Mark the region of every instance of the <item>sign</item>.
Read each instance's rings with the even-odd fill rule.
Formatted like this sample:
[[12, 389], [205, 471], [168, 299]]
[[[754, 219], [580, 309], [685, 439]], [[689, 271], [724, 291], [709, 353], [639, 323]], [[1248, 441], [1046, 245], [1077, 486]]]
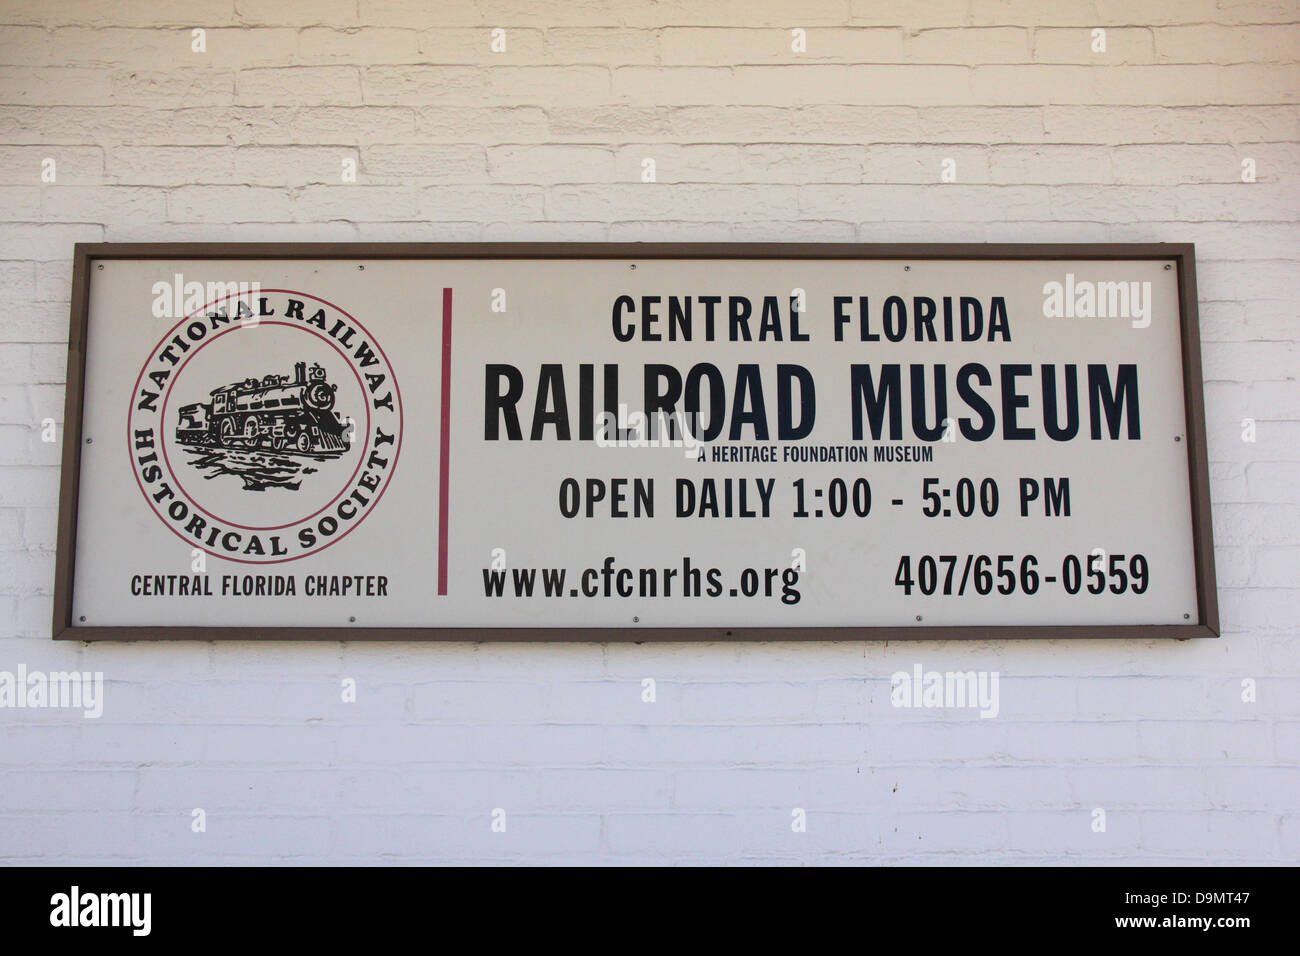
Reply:
[[60, 638], [613, 639], [891, 639], [915, 637], [1204, 636], [1217, 635], [1192, 246], [488, 245], [89, 245], [76, 250], [54, 633]]

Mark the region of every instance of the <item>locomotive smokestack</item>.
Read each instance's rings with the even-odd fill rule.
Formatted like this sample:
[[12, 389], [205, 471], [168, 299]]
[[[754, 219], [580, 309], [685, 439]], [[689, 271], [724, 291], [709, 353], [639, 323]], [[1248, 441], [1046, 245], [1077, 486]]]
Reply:
[[304, 361], [295, 362], [295, 384], [306, 384], [306, 364]]

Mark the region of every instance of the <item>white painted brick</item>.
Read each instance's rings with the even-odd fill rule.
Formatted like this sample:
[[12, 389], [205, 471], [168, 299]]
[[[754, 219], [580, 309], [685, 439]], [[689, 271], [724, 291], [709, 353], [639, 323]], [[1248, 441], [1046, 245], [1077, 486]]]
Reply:
[[6, 17], [12, 22], [42, 24], [49, 26], [68, 24], [104, 26], [187, 26], [197, 21], [221, 25], [230, 23], [233, 11], [229, 0], [162, 0], [145, 8], [122, 8], [111, 0], [69, 0], [69, 2], [43, 7], [29, 7], [25, 4], [10, 4], [15, 9]]
[[[172, 222], [202, 222], [215, 219], [237, 222], [246, 221], [287, 220], [294, 218], [293, 208], [295, 204], [286, 190], [268, 187], [203, 185], [178, 187], [166, 193], [166, 219]], [[354, 188], [356, 187], [314, 187], [316, 188]]]
[[[952, 160], [953, 184], [984, 183], [990, 181], [989, 158], [985, 149], [956, 146], [927, 146], [921, 147], [892, 144], [866, 147], [861, 181], [868, 183], [900, 183], [952, 185], [943, 181], [946, 161]], [[838, 181], [810, 176], [803, 181], [820, 183]]]
[[717, 203], [734, 219], [780, 219], [796, 207], [796, 193], [792, 187], [762, 188], [728, 185], [716, 186], [653, 184], [636, 182], [609, 186], [558, 186], [548, 189], [546, 197], [546, 213], [549, 218], [580, 219], [670, 218], [686, 221], [710, 220], [717, 214], [703, 200], [707, 196], [710, 202]]
[[755, 242], [806, 241], [844, 242], [859, 239], [852, 222], [825, 220], [803, 222], [793, 225], [783, 219], [765, 222], [738, 222], [731, 226], [727, 238], [737, 241]]
[[21, 221], [39, 221], [41, 217], [40, 211], [42, 195], [45, 187], [33, 185], [23, 186], [0, 186], [0, 202], [13, 219]]
[[550, 64], [588, 64], [597, 65], [657, 62], [661, 55], [662, 37], [673, 31], [615, 28], [553, 27], [543, 32], [539, 50], [536, 41], [537, 31], [514, 28], [507, 31], [507, 51], [498, 57], [503, 60]]
[[196, 184], [232, 184], [243, 183], [236, 176], [234, 166], [234, 151], [228, 148], [208, 145], [194, 146], [152, 146], [115, 146], [109, 150], [105, 165], [105, 180], [116, 184], [162, 186]]
[[[718, 28], [671, 28], [661, 31], [659, 40], [660, 62], [666, 65], [704, 65], [727, 66], [742, 64], [771, 63], [788, 64], [838, 62], [842, 63], [901, 62], [905, 60], [903, 31], [896, 28], [817, 28], [804, 25], [806, 50], [797, 53], [792, 50], [793, 37], [790, 29], [780, 28], [761, 29], [726, 27]], [[617, 56], [601, 62], [625, 63]]]
[[1007, 143], [1029, 144], [1045, 141], [1043, 109], [1036, 105], [1016, 105], [993, 108], [978, 106], [937, 107], [920, 111], [920, 129], [918, 137], [927, 142], [982, 143], [996, 144]]
[[[357, 0], [313, 0], [311, 4], [287, 3], [282, 0], [235, 0], [234, 8], [235, 17], [239, 22], [259, 26], [268, 25], [302, 27], [324, 24], [349, 26], [359, 22]], [[371, 25], [385, 22], [381, 15], [365, 21]]]
[[608, 148], [599, 146], [548, 146], [544, 145], [526, 146], [504, 145], [487, 149], [487, 170], [493, 182], [544, 185], [563, 183], [609, 183], [615, 180], [615, 153]]
[[725, 153], [726, 158], [737, 162], [738, 169], [727, 178], [738, 178], [742, 182], [862, 182], [870, 152], [858, 146], [825, 146], [821, 144], [757, 143], [752, 146], [741, 146], [734, 152]]
[[793, 14], [786, 0], [726, 0], [722, 3], [703, 6], [676, 0], [670, 4], [660, 4], [657, 10], [640, 10], [628, 14], [628, 22], [643, 22], [648, 25], [664, 26], [674, 22], [731, 26], [737, 25], [787, 28], [797, 23], [815, 26], [838, 26], [848, 21], [852, 12], [852, 4], [847, 0], [812, 0], [798, 4]]
[[1294, 500], [1297, 483], [1300, 482], [1300, 466], [1293, 462], [1253, 462], [1246, 467], [1247, 482], [1252, 500], [1273, 503], [1286, 503]]
[[1297, 137], [1297, 110], [1288, 106], [1204, 106], [1182, 107], [1154, 106], [1049, 106], [1042, 111], [1048, 139], [1055, 142], [1132, 144], [1149, 143], [1214, 143], [1248, 141], [1291, 142]]
[[48, 555], [32, 551], [16, 552], [0, 552], [0, 592], [13, 595], [19, 595], [44, 592], [49, 589], [52, 575], [52, 565]]
[[907, 38], [907, 60], [912, 62], [948, 64], [1026, 63], [1030, 61], [1030, 30], [1020, 27], [966, 28], [926, 28]]
[[1252, 375], [1257, 381], [1282, 380], [1294, 381], [1295, 361], [1295, 346], [1291, 343], [1237, 342], [1220, 344], [1213, 352], [1203, 358], [1203, 377], [1207, 380], [1222, 380], [1235, 381]]
[[1177, 221], [1182, 193], [1172, 188], [1093, 185], [1062, 185], [1050, 187], [1051, 214], [1048, 218], [1125, 223], [1141, 221]]
[[646, 158], [655, 162], [655, 181], [659, 183], [755, 182], [766, 181], [765, 177], [752, 176], [742, 169], [742, 153], [738, 147], [713, 145], [680, 146], [648, 143], [623, 147], [615, 156], [615, 181], [636, 183], [641, 182]]
[[41, 196], [41, 219], [48, 222], [61, 222], [100, 223], [112, 220], [141, 221], [145, 222], [162, 220], [165, 215], [167, 196], [161, 189], [120, 186], [63, 186], [43, 189]]
[[[554, 116], [559, 110], [548, 111], [536, 106], [517, 106], [495, 109], [439, 105], [435, 107], [423, 107], [414, 111], [415, 131], [402, 137], [375, 135], [375, 142], [432, 142], [456, 144], [468, 141], [496, 144], [504, 142], [550, 142], [548, 116]], [[574, 112], [585, 117], [592, 116], [589, 110], [581, 109]], [[590, 142], [591, 136], [577, 136], [581, 142]], [[568, 135], [560, 140], [567, 141], [576, 138]], [[367, 107], [368, 111], [381, 108]]]
[[1229, 147], [1160, 145], [1150, 146], [1118, 147], [1111, 150], [1111, 159], [1116, 183], [1163, 185], [1173, 183], [1241, 183], [1241, 163], [1242, 153]]
[[363, 151], [359, 179], [369, 182], [393, 179], [402, 181], [419, 180], [436, 183], [485, 183], [493, 181], [489, 176], [487, 156], [483, 147], [476, 145], [449, 145], [396, 143], [371, 145]]
[[[863, 216], [887, 220], [910, 219], [929, 221], [940, 219], [950, 222], [986, 222], [989, 215], [989, 188], [958, 183], [936, 184], [919, 188], [906, 185], [882, 185], [842, 186], [820, 185], [799, 187], [799, 210], [801, 215], [816, 218], [836, 218], [857, 209]], [[999, 186], [994, 201], [999, 214], [1010, 219], [1052, 219], [1048, 187], [1043, 186]]]
[[[34, 463], [31, 442], [31, 427], [27, 425], [7, 424], [0, 424], [0, 460], [6, 465], [29, 465]], [[21, 543], [17, 534], [10, 538], [5, 539], [9, 547], [18, 548]], [[21, 522], [18, 522], [17, 528], [21, 529]]]
[[[1300, 114], [1293, 68], [1299, 19], [1292, 0], [835, 0], [641, 4], [304, 0], [0, 3], [0, 664], [103, 670], [108, 681], [105, 717], [6, 709], [0, 775], [1, 862], [194, 863], [189, 810], [209, 808], [201, 859], [226, 863], [806, 863], [1279, 864], [1300, 854], [1297, 621], [1300, 617], [1300, 394], [1295, 379]], [[61, 445], [40, 442], [40, 418], [62, 419], [72, 244], [81, 241], [384, 241], [1196, 242], [1221, 639], [1174, 646], [1166, 641], [690, 644], [52, 643], [49, 636]], [[888, 674], [920, 662], [927, 668], [1000, 671], [1001, 716], [890, 707]], [[492, 807], [509, 809], [508, 834], [489, 832]], [[808, 809], [809, 833], [790, 833], [791, 807]], [[357, 704], [338, 700], [342, 676], [359, 680]], [[655, 705], [638, 699], [643, 676], [659, 681]], [[40, 161], [57, 160], [58, 183], [40, 184]], [[190, 52], [192, 27], [207, 29], [207, 54]], [[1090, 831], [1094, 806], [1108, 809], [1108, 833]], [[656, 159], [658, 183], [640, 183], [642, 158]], [[358, 160], [358, 183], [340, 182], [342, 159]], [[492, 28], [507, 29], [507, 53], [489, 51]], [[807, 29], [807, 53], [790, 51], [791, 28]], [[1258, 703], [1239, 700], [1245, 676], [1258, 680]], [[1107, 53], [1090, 52], [1092, 28], [1107, 29]], [[943, 158], [956, 159], [957, 183], [939, 182]], [[1255, 159], [1258, 182], [1240, 182], [1244, 157]], [[1257, 420], [1257, 442], [1240, 440], [1245, 417]]]
[[[23, 509], [13, 508], [2, 508], [0, 512], [0, 543], [5, 551], [16, 551], [21, 550]], [[12, 615], [13, 606], [16, 602], [16, 598], [9, 598], [0, 609], [0, 620], [8, 620]], [[12, 430], [4, 427], [0, 432], [7, 432]]]
[[345, 159], [358, 166], [358, 150], [346, 147], [278, 147], [242, 146], [234, 152], [234, 174], [237, 181], [257, 185], [284, 185], [294, 187], [307, 184], [341, 184]]
[[1294, 63], [1300, 38], [1300, 26], [1293, 22], [1288, 24], [1229, 27], [1207, 24], [1163, 26], [1153, 30], [1156, 62], [1241, 64], [1246, 63]]
[[1300, 553], [1296, 547], [1264, 547], [1255, 550], [1255, 568], [1251, 583], [1263, 587], [1300, 588], [1300, 572], [1297, 572], [1297, 564], [1300, 560]]
[[236, 86], [236, 75], [232, 70], [219, 67], [196, 66], [168, 71], [155, 69], [145, 70], [119, 70], [110, 75], [111, 84], [109, 98], [110, 103], [167, 109], [180, 100], [190, 106], [228, 106], [233, 102]]
[[954, 27], [970, 21], [966, 3], [955, 5], [947, 0], [851, 0], [850, 15], [852, 22], [876, 25], [901, 25], [914, 29], [922, 27]]
[[485, 100], [505, 106], [528, 105], [591, 104], [608, 101], [610, 83], [608, 70], [596, 67], [576, 66], [555, 70], [543, 67], [513, 66], [480, 67], [412, 65], [408, 66], [373, 66], [364, 68], [361, 77], [365, 104], [423, 106], [431, 104], [462, 106], [480, 105]]
[[1141, 813], [1142, 846], [1158, 852], [1184, 851], [1216, 853], [1245, 845], [1273, 848], [1268, 857], [1281, 859], [1274, 842], [1278, 831], [1277, 815], [1269, 812], [1249, 812], [1220, 810], [1198, 814], [1186, 812]]
[[53, 114], [41, 107], [0, 106], [0, 130], [11, 143], [30, 143], [77, 144], [92, 140], [107, 146], [129, 140], [130, 144], [155, 143], [170, 146], [181, 140], [190, 145], [204, 144], [225, 145], [232, 134], [239, 134], [239, 124], [252, 123], [245, 116], [228, 110], [200, 107], [165, 110], [118, 105], [61, 108]]
[[346, 106], [361, 103], [361, 81], [358, 69], [351, 66], [299, 66], [291, 68], [282, 67], [240, 70], [236, 78], [234, 96], [234, 102], [241, 106]]
[[[271, 64], [281, 61], [293, 52], [295, 35], [291, 30], [224, 28], [200, 21], [181, 27], [154, 29], [65, 27], [52, 31], [26, 27], [0, 27], [0, 41], [6, 45], [4, 57], [6, 63], [37, 66], [111, 67], [188, 68], [210, 66], [215, 60], [228, 67]], [[194, 26], [205, 30], [206, 53], [192, 49]]]
[[1295, 103], [1297, 90], [1287, 72], [1274, 67], [1249, 64], [1221, 66], [1198, 65], [1116, 66], [1094, 74], [1097, 101], [1114, 104], [1152, 104], [1173, 105], [1232, 104], [1257, 102], [1274, 103]]
[[[1296, 265], [1294, 261], [1269, 259], [1247, 262], [1204, 260], [1198, 263], [1198, 284], [1203, 284], [1208, 293], [1221, 295], [1229, 288], [1234, 276], [1245, 276], [1250, 280], [1253, 295], [1263, 298], [1276, 299], [1284, 297], [1295, 285]], [[1224, 360], [1229, 361], [1247, 347], [1243, 344], [1227, 346], [1223, 349]], [[1263, 374], [1255, 376], [1260, 379], [1270, 379], [1278, 377], [1268, 373], [1274, 366], [1270, 365], [1263, 368]], [[1290, 345], [1279, 349], [1279, 356], [1290, 354]]]
[[1238, 183], [1234, 185], [1209, 184], [1184, 186], [1177, 191], [1177, 220], [1188, 222], [1219, 221], [1227, 222], [1246, 221], [1288, 221], [1289, 215], [1284, 203], [1292, 191], [1291, 187], [1281, 187], [1266, 183]]
[[[1118, 64], [1151, 63], [1154, 59], [1152, 31], [1144, 27], [1113, 27], [1098, 22], [1089, 26], [1066, 29], [1039, 26], [1033, 33], [1033, 62], [1060, 64], [1083, 64], [1104, 68]], [[1105, 51], [1093, 52], [1095, 28], [1105, 29]]]
[[1066, 146], [1051, 145], [1034, 148], [998, 146], [988, 151], [989, 182], [1010, 184], [1021, 183], [1052, 184], [1109, 183], [1113, 181], [1113, 149], [1099, 147]]
[[93, 185], [103, 182], [104, 157], [102, 148], [93, 147], [0, 146], [0, 183], [36, 187], [45, 183], [44, 174], [46, 160], [52, 160], [56, 180], [51, 185]]
[[[342, 29], [322, 26], [302, 29], [296, 32], [296, 55], [303, 63], [313, 65], [331, 64], [350, 65], [364, 63], [403, 63], [418, 62], [421, 52], [420, 33], [413, 29], [397, 29], [374, 26]], [[461, 36], [456, 46], [463, 46], [469, 36]]]
[[[369, 25], [381, 24], [390, 27], [428, 28], [432, 26], [483, 26], [484, 20], [479, 5], [458, 0], [440, 5], [436, 13], [422, 0], [356, 0], [353, 10], [349, 15], [355, 17], [358, 22]], [[300, 8], [278, 9], [274, 15], [279, 17], [294, 16], [301, 18], [304, 14]], [[256, 0], [260, 4], [283, 8], [287, 5], [271, 0]], [[518, 19], [504, 19], [495, 25], [514, 25]], [[353, 0], [334, 0], [341, 4], [350, 4]]]
[[57, 508], [30, 507], [23, 509], [24, 516], [22, 538], [27, 548], [42, 551], [52, 551], [56, 543], [57, 521]]
[[1064, 65], [1031, 65], [1027, 66], [997, 65], [984, 65], [971, 68], [967, 82], [958, 83], [954, 80], [947, 101], [1000, 105], [1044, 105], [1090, 103], [1102, 98], [1098, 94], [1097, 75], [1091, 67]]
[[109, 74], [102, 70], [56, 66], [35, 68], [0, 65], [0, 90], [5, 90], [5, 102], [17, 105], [35, 105], [48, 106], [106, 104], [111, 100], [112, 87]]

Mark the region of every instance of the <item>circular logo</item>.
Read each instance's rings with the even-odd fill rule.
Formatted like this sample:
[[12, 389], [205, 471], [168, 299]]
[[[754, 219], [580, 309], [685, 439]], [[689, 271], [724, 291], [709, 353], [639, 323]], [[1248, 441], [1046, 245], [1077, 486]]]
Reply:
[[322, 298], [291, 290], [263, 290], [217, 299], [173, 326], [154, 348], [142, 368], [131, 397], [127, 440], [133, 471], [148, 505], [170, 530], [193, 547], [232, 561], [267, 564], [294, 560], [322, 550], [348, 534], [376, 507], [393, 475], [402, 441], [402, 403], [396, 377], [379, 343], [356, 318]]

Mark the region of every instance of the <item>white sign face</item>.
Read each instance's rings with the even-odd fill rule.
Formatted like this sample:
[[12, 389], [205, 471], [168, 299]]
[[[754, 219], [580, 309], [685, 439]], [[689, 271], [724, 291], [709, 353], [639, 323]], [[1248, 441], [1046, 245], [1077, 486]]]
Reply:
[[1182, 625], [1199, 620], [1177, 274], [1171, 260], [595, 259], [325, 259], [309, 260], [104, 260], [91, 267], [71, 621], [76, 627], [725, 628]]

